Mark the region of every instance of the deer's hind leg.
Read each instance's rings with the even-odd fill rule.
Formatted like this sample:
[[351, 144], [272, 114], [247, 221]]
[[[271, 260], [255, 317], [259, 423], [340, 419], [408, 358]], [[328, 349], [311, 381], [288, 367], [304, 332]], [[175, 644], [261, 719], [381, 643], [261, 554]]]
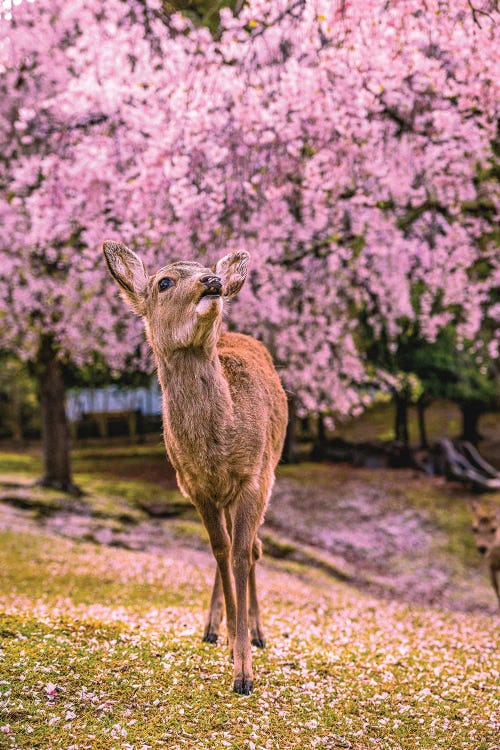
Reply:
[[[218, 639], [220, 627], [223, 616], [224, 603], [222, 581], [219, 566], [216, 566], [215, 576], [208, 614], [203, 636], [203, 642], [216, 643]], [[225, 518], [226, 530], [231, 538], [231, 520], [228, 512], [225, 512]]]
[[[249, 625], [252, 645], [262, 648], [266, 647], [265, 638], [261, 622], [256, 580], [256, 564], [262, 556], [262, 541], [256, 536], [252, 549], [252, 564], [249, 575]], [[216, 644], [218, 638], [223, 615], [223, 596], [222, 583], [219, 570], [217, 567], [213, 587], [208, 615], [202, 641]]]
[[[220, 582], [224, 597], [225, 610], [230, 648], [232, 648], [235, 636], [236, 624], [236, 606], [231, 566], [231, 540], [227, 530], [223, 515], [215, 505], [205, 504], [198, 508], [206, 529], [208, 533], [213, 554], [217, 562], [217, 572], [214, 583], [214, 590], [212, 596], [212, 600], [217, 607], [220, 597], [218, 587]], [[216, 619], [216, 608], [210, 611], [209, 618], [214, 613], [214, 626], [219, 624]], [[207, 625], [212, 626], [210, 618]]]
[[208, 615], [202, 641], [210, 643], [216, 643], [218, 639], [220, 625], [222, 620], [223, 612], [223, 593], [221, 576], [218, 566], [215, 573], [215, 578], [213, 587]]
[[252, 644], [260, 648], [265, 648], [265, 638], [262, 627], [260, 616], [260, 611], [257, 592], [256, 577], [256, 563], [262, 556], [262, 542], [256, 535], [252, 548], [252, 563], [249, 575], [249, 624]]
[[[260, 610], [257, 591], [256, 574], [256, 565], [262, 556], [262, 543], [256, 532], [254, 538], [252, 548], [252, 563], [250, 569], [248, 582], [249, 600], [249, 623], [251, 638], [251, 644], [260, 648], [265, 648], [266, 643], [260, 616]], [[274, 481], [274, 474], [269, 470], [267, 474], [263, 479], [262, 492], [266, 499], [261, 509], [262, 513], [259, 523], [259, 527], [263, 520], [263, 515], [269, 501]]]

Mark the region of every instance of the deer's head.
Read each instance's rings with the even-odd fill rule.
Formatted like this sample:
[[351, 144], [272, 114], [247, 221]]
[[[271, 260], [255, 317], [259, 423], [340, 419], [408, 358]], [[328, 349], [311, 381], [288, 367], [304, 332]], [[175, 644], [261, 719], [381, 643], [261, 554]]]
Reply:
[[477, 548], [480, 554], [486, 555], [494, 544], [498, 525], [495, 513], [480, 507], [475, 504], [472, 506], [473, 512], [473, 531]]
[[165, 356], [175, 350], [193, 347], [212, 348], [217, 341], [222, 317], [223, 299], [235, 296], [241, 288], [246, 278], [249, 256], [245, 251], [231, 253], [223, 257], [211, 269], [193, 261], [180, 261], [170, 263], [152, 275], [148, 274], [144, 264], [138, 255], [124, 245], [111, 241], [105, 241], [103, 245], [104, 253], [109, 270], [120, 286], [123, 296], [135, 312], [143, 317], [148, 337], [154, 351]]

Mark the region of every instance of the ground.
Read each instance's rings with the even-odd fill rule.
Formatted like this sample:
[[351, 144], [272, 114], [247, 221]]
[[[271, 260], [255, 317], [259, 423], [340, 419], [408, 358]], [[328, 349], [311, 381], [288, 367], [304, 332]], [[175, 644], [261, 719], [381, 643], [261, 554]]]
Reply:
[[[470, 503], [478, 498], [459, 485], [449, 483], [441, 478], [424, 477], [413, 470], [377, 470], [351, 467], [345, 464], [327, 465], [302, 464], [295, 467], [281, 467], [264, 529], [264, 536], [268, 528], [323, 551], [351, 584], [383, 597], [443, 607], [458, 611], [496, 612], [496, 600], [475, 547], [471, 527]], [[494, 505], [498, 496], [491, 494], [482, 496], [482, 502]]]
[[[358, 417], [345, 420], [337, 420], [333, 435], [355, 443], [370, 441], [388, 441], [394, 439], [394, 405], [388, 400], [382, 403], [376, 402]], [[431, 444], [439, 438], [459, 438], [462, 429], [460, 408], [455, 404], [445, 400], [435, 400], [426, 411], [426, 427], [428, 439]], [[479, 447], [481, 454], [496, 467], [500, 467], [500, 414], [496, 412], [482, 414], [479, 421], [479, 432], [481, 436]], [[416, 406], [411, 406], [408, 411], [408, 422], [410, 441], [416, 447], [419, 443], [418, 419]]]
[[194, 512], [177, 493], [159, 444], [128, 448], [84, 449], [75, 454], [76, 478], [87, 494], [76, 500], [31, 485], [40, 468], [38, 456], [12, 452], [0, 455], [0, 747], [51, 750], [179, 748], [273, 748], [448, 748], [498, 749], [500, 724], [498, 685], [500, 674], [498, 622], [493, 593], [474, 547], [466, 494], [461, 488], [415, 474], [312, 464], [281, 468], [263, 535], [268, 554], [259, 572], [268, 648], [254, 651], [256, 686], [250, 698], [231, 694], [231, 667], [223, 636], [216, 646], [200, 642], [214, 568], [206, 538]]

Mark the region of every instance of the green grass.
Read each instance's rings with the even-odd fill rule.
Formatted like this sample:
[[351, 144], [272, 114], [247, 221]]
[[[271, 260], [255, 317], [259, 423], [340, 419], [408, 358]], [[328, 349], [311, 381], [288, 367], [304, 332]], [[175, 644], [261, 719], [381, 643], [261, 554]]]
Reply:
[[[159, 452], [153, 445], [149, 454], [149, 447], [140, 446], [134, 447], [118, 446], [101, 446], [96, 457], [95, 448], [73, 451], [74, 482], [85, 492], [82, 502], [89, 505], [94, 516], [120, 519], [126, 522], [136, 522], [144, 518], [143, 504], [153, 500], [167, 511], [193, 513], [192, 505], [177, 489], [173, 472], [166, 462], [164, 447]], [[3, 451], [0, 455], [0, 476], [13, 483], [28, 485], [42, 474], [41, 457], [32, 454]], [[29, 493], [31, 507], [39, 513], [61, 510], [69, 502], [67, 496], [60, 492], [32, 487]]]
[[0, 631], [3, 635], [0, 656], [0, 720], [6, 747], [110, 750], [148, 747], [181, 748], [359, 748], [492, 748], [499, 728], [495, 724], [498, 633], [495, 623], [487, 618], [446, 614], [372, 600], [303, 567], [299, 578], [276, 566], [263, 569], [262, 581], [269, 649], [255, 652], [256, 688], [249, 698], [230, 693], [231, 667], [225, 646], [202, 644], [200, 639], [212, 572], [209, 556], [176, 550], [161, 557], [34, 535], [0, 534]]
[[[14, 589], [21, 596], [35, 596], [41, 600], [62, 600], [67, 597], [76, 605], [105, 605], [112, 601], [140, 612], [145, 602], [155, 601], [158, 607], [183, 604], [190, 599], [193, 593], [199, 594], [201, 590], [199, 585], [188, 582], [180, 583], [174, 588], [159, 587], [154, 566], [142, 569], [142, 576], [137, 576], [116, 568], [116, 558], [110, 548], [93, 545], [80, 548], [67, 540], [57, 539], [57, 551], [50, 551], [46, 538], [31, 534], [19, 534], [7, 531], [0, 533], [0, 543], [4, 549], [0, 553], [0, 587], [3, 591]], [[47, 575], [41, 577], [39, 566], [45, 567]], [[135, 562], [132, 555], [130, 565]]]
[[[394, 423], [395, 407], [391, 402], [375, 402], [372, 407], [368, 408], [357, 418], [337, 421], [333, 435], [355, 443], [377, 441], [389, 441], [394, 439]], [[461, 431], [461, 414], [457, 405], [444, 400], [435, 400], [426, 411], [425, 419], [428, 439], [431, 444], [436, 440], [444, 437], [453, 438], [459, 438]], [[480, 443], [480, 450], [487, 460], [500, 468], [500, 413], [486, 413], [480, 417], [479, 430], [484, 439]], [[416, 407], [410, 407], [408, 413], [408, 421], [410, 440], [411, 444], [417, 446], [420, 440]]]
[[[0, 746], [17, 750], [152, 750], [156, 748], [200, 750], [256, 750], [335, 749], [432, 750], [492, 750], [498, 743], [499, 632], [495, 618], [475, 614], [458, 614], [376, 600], [296, 560], [283, 559], [262, 565], [259, 576], [268, 649], [254, 651], [255, 691], [249, 698], [231, 694], [231, 665], [222, 636], [217, 647], [200, 642], [214, 569], [203, 527], [190, 514], [162, 523], [170, 531], [161, 554], [138, 552], [53, 536], [42, 530], [0, 530]], [[477, 563], [464, 493], [438, 480], [422, 480], [409, 472], [364, 470], [341, 466], [305, 464], [279, 467], [279, 476], [314, 487], [342, 487], [352, 479], [377, 485], [396, 509], [404, 502], [425, 511], [442, 534], [439, 551], [454, 557], [463, 571]], [[149, 465], [148, 447], [100, 449], [99, 467], [106, 463], [108, 471], [95, 470], [91, 448], [77, 453], [77, 478], [87, 493], [81, 501], [103, 524], [138, 524], [147, 517], [139, 506], [145, 497], [162, 497], [166, 503], [184, 502], [168, 483], [156, 483], [141, 467], [141, 457]], [[4, 453], [0, 455], [0, 474], [33, 478], [41, 470], [37, 457]], [[60, 493], [29, 488], [34, 515], [63, 510], [68, 499]], [[129, 482], [119, 477], [130, 472]], [[280, 551], [290, 554], [288, 543]]]
[[131, 479], [126, 481], [116, 479], [100, 478], [97, 470], [92, 473], [75, 473], [74, 478], [76, 483], [87, 493], [94, 495], [101, 494], [110, 498], [121, 498], [124, 502], [136, 507], [152, 498], [167, 505], [179, 505], [191, 506], [188, 500], [184, 498], [177, 489], [167, 489], [147, 480]]
[[[428, 488], [423, 492], [415, 488], [406, 489], [407, 498], [413, 507], [424, 509], [428, 517], [444, 534], [445, 538], [444, 549], [450, 556], [460, 561], [467, 567], [479, 567], [483, 564], [478, 554], [477, 549], [471, 529], [472, 520], [470, 506], [466, 503], [474, 497], [466, 492], [446, 492], [433, 490]], [[494, 495], [484, 495], [484, 501], [494, 500]]]
[[297, 464], [282, 464], [278, 465], [277, 476], [288, 478], [298, 481], [303, 485], [318, 486], [331, 486], [332, 478], [333, 474], [335, 483], [341, 483], [350, 476], [351, 468], [343, 464], [336, 464], [332, 473], [332, 464], [325, 464], [310, 462], [302, 462]]
[[[376, 402], [373, 406], [367, 409], [357, 418], [337, 423], [335, 434], [353, 442], [361, 442], [377, 440], [385, 441], [394, 439], [394, 422], [395, 406], [389, 402]], [[430, 441], [442, 437], [458, 437], [461, 427], [461, 417], [459, 407], [447, 401], [437, 400], [426, 410], [426, 427]], [[416, 407], [410, 407], [408, 413], [408, 420], [411, 443], [418, 444], [419, 439], [418, 420]], [[498, 417], [496, 421], [498, 430]]]
[[26, 453], [20, 453], [9, 451], [0, 451], [0, 475], [21, 474], [31, 476], [36, 476], [41, 472], [42, 468], [41, 457]]

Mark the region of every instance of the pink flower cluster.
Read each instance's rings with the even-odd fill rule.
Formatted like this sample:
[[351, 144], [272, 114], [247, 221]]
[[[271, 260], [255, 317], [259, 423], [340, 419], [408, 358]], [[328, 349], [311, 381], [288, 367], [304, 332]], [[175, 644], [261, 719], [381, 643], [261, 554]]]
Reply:
[[192, 28], [182, 16], [172, 16], [166, 25], [156, 1], [39, 0], [21, 3], [0, 18], [0, 325], [3, 339], [25, 358], [35, 358], [42, 333], [52, 331], [63, 353], [80, 362], [98, 349], [118, 368], [132, 352], [145, 352], [140, 325], [128, 315], [107, 276], [99, 249], [104, 237], [118, 238], [140, 249], [152, 269], [176, 257], [211, 260], [227, 250], [245, 248], [253, 255], [250, 279], [228, 313], [230, 325], [264, 339], [280, 366], [287, 387], [298, 394], [303, 408], [348, 412], [360, 402], [355, 383], [364, 379], [365, 363], [357, 328], [360, 309], [372, 327], [395, 341], [409, 320], [431, 341], [445, 324], [455, 322], [462, 337], [476, 338], [486, 317], [500, 317], [499, 306], [490, 303], [492, 290], [500, 281], [499, 255], [487, 240], [491, 224], [498, 218], [498, 187], [488, 178], [498, 115], [498, 14], [487, 0], [449, 2], [404, 0], [298, 0], [250, 0], [237, 19], [223, 10], [221, 32], [215, 40], [206, 29]]

